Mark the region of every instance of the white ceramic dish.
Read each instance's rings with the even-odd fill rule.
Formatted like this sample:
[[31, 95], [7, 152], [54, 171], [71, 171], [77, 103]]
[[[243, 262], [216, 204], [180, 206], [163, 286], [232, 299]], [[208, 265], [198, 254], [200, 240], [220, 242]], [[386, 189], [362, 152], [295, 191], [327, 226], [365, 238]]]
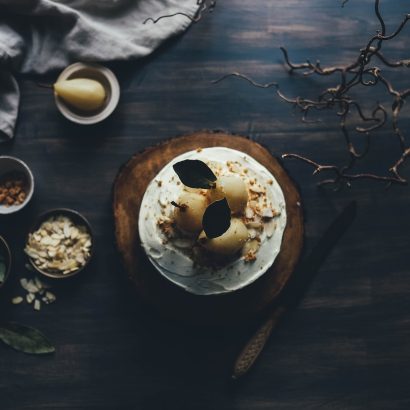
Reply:
[[17, 158], [9, 156], [0, 156], [0, 178], [5, 175], [14, 172], [22, 173], [25, 177], [27, 186], [26, 187], [26, 198], [22, 204], [16, 205], [6, 206], [0, 203], [0, 214], [11, 214], [20, 210], [24, 208], [30, 201], [33, 195], [34, 191], [34, 177], [29, 167], [24, 162]]
[[57, 107], [63, 116], [72, 121], [79, 124], [88, 125], [95, 124], [104, 120], [113, 112], [118, 104], [120, 95], [120, 87], [117, 78], [111, 70], [103, 66], [96, 64], [75, 63], [67, 67], [60, 75], [56, 81], [60, 81], [78, 78], [87, 78], [99, 81], [103, 86], [106, 92], [106, 100], [102, 108], [92, 112], [85, 112], [71, 107], [55, 94], [55, 100]]
[[[139, 232], [142, 245], [149, 259], [162, 276], [191, 293], [199, 295], [212, 295], [232, 292], [240, 289], [252, 283], [267, 271], [274, 261], [280, 250], [283, 234], [286, 224], [286, 206], [283, 192], [272, 174], [263, 166], [248, 155], [241, 152], [223, 147], [204, 148], [201, 152], [191, 151], [177, 157], [162, 169], [148, 186], [141, 204], [139, 219]], [[179, 248], [172, 240], [164, 242], [164, 237], [157, 224], [158, 217], [172, 213], [172, 206], [170, 202], [177, 199], [183, 188], [182, 184], [177, 184], [178, 179], [172, 167], [173, 163], [187, 159], [198, 159], [226, 165], [226, 161], [236, 161], [248, 169], [248, 178], [255, 178], [266, 187], [268, 200], [280, 214], [273, 221], [276, 227], [272, 236], [264, 236], [255, 262], [247, 262], [240, 256], [226, 265], [216, 270], [214, 268], [196, 265], [183, 249]], [[157, 181], [161, 181], [160, 188]]]

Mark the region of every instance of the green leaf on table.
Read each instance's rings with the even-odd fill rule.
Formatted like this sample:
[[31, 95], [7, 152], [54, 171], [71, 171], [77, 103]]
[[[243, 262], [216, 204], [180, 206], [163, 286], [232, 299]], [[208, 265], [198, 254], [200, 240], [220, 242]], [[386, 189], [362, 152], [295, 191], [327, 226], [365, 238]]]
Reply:
[[19, 351], [30, 354], [47, 354], [55, 352], [55, 348], [45, 335], [38, 330], [34, 328], [10, 322], [0, 326], [0, 340], [9, 346]]
[[214, 202], [207, 207], [203, 216], [202, 223], [203, 228], [206, 235], [209, 239], [215, 238], [220, 236], [228, 230], [230, 226], [231, 222], [231, 211], [226, 198], [222, 199]]
[[217, 178], [210, 168], [202, 161], [198, 160], [184, 160], [174, 164], [173, 167], [174, 170], [177, 174], [183, 184], [191, 188], [198, 188], [209, 189], [215, 186], [215, 182]]

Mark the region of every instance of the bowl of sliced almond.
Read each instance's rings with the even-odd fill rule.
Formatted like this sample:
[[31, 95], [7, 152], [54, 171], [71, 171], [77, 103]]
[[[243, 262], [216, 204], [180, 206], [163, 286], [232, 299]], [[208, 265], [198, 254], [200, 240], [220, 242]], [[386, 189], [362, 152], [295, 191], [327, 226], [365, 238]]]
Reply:
[[72, 277], [78, 274], [88, 265], [92, 257], [94, 246], [94, 241], [91, 226], [87, 219], [82, 215], [76, 211], [64, 208], [59, 208], [48, 211], [40, 215], [30, 231], [28, 235], [25, 248], [25, 252], [28, 257], [31, 264], [36, 271], [49, 278], [58, 279], [62, 279]]

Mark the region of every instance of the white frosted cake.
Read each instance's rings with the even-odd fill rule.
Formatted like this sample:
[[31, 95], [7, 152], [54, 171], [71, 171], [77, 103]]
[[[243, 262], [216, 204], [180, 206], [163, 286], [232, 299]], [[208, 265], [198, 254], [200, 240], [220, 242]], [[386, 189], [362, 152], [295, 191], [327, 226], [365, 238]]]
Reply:
[[[141, 243], [150, 261], [161, 274], [174, 283], [195, 294], [205, 295], [231, 292], [250, 284], [266, 272], [273, 263], [279, 252], [286, 223], [286, 208], [283, 192], [272, 174], [263, 166], [247, 154], [223, 147], [213, 147], [188, 152], [177, 157], [164, 167], [149, 184], [142, 200], [139, 217], [139, 232]], [[205, 164], [216, 179], [206, 188], [190, 187], [182, 182], [183, 178], [178, 175], [175, 167], [182, 163], [188, 167], [195, 162], [201, 162]], [[185, 170], [185, 182], [193, 176]], [[225, 210], [227, 206], [230, 218], [227, 222]]]

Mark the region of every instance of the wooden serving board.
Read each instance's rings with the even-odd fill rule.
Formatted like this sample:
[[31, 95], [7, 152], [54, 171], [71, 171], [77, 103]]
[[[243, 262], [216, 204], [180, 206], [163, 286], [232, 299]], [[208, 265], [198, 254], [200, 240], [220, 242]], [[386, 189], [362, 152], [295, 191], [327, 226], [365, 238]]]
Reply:
[[[169, 317], [195, 323], [216, 324], [242, 320], [261, 311], [275, 299], [293, 272], [300, 256], [303, 243], [303, 218], [299, 193], [294, 184], [276, 159], [261, 145], [246, 138], [221, 132], [201, 131], [190, 135], [174, 138], [135, 154], [120, 170], [114, 183], [113, 192], [113, 205], [116, 241], [127, 274], [135, 285], [139, 296]], [[140, 205], [147, 186], [160, 170], [175, 157], [188, 151], [215, 146], [223, 146], [241, 151], [251, 156], [267, 168], [275, 177], [282, 189], [285, 197], [287, 212], [287, 223], [284, 233], [281, 250], [273, 265], [265, 274], [252, 284], [236, 292], [213, 296], [199, 296], [191, 294], [173, 284], [160, 275], [149, 261], [141, 247], [138, 230], [138, 220]]]

